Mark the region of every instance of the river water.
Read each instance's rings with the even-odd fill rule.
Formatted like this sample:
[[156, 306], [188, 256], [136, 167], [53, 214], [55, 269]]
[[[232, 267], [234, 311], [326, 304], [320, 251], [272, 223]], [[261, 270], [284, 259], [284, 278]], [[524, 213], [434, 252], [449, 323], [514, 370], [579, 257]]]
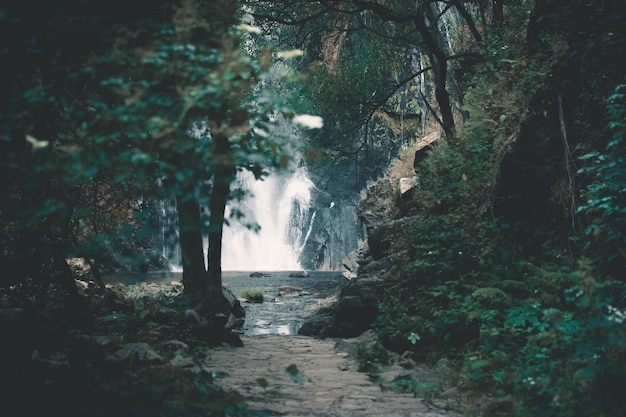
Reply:
[[[245, 323], [241, 331], [244, 336], [265, 335], [269, 334], [288, 335], [297, 334], [307, 314], [315, 310], [323, 299], [337, 292], [346, 281], [340, 272], [321, 272], [315, 271], [309, 272], [307, 277], [290, 277], [290, 272], [268, 272], [266, 276], [250, 277], [250, 272], [225, 272], [223, 276], [223, 283], [238, 297], [242, 289], [263, 289], [264, 297], [263, 303], [243, 303], [246, 313]], [[290, 293], [279, 289], [283, 286], [288, 286], [300, 291]]]
[[[237, 330], [242, 336], [271, 335], [295, 335], [302, 325], [306, 316], [316, 309], [324, 299], [331, 295], [338, 293], [341, 287], [345, 284], [346, 280], [339, 271], [330, 272], [322, 271], [310, 271], [306, 277], [292, 277], [289, 271], [262, 272], [260, 276], [251, 276], [251, 271], [223, 271], [223, 284], [239, 297], [244, 289], [262, 290], [264, 295], [264, 301], [260, 303], [241, 302], [246, 311], [245, 323], [242, 328]], [[165, 272], [161, 273], [135, 274], [131, 275], [116, 275], [114, 279], [130, 285], [141, 282], [164, 282], [179, 281], [183, 278], [180, 272]], [[291, 287], [297, 291], [290, 293], [280, 288], [286, 286]]]

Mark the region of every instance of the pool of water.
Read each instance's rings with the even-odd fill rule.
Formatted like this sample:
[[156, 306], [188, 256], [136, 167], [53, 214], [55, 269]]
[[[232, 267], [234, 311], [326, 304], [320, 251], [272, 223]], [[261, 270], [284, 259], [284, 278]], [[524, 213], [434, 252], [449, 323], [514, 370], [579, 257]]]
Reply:
[[[266, 335], [270, 334], [283, 335], [295, 335], [301, 327], [307, 314], [316, 308], [321, 300], [338, 291], [346, 281], [340, 272], [310, 272], [308, 277], [290, 277], [290, 272], [280, 272], [268, 272], [266, 276], [256, 277], [250, 277], [250, 272], [225, 272], [223, 278], [223, 283], [237, 296], [245, 289], [262, 289], [264, 296], [264, 303], [243, 303], [246, 313], [245, 325], [239, 331], [245, 336]], [[300, 290], [292, 293], [279, 289], [285, 285]]]
[[[224, 271], [223, 276], [223, 282], [238, 298], [244, 289], [262, 290], [264, 295], [264, 301], [260, 303], [241, 302], [246, 311], [245, 323], [242, 328], [236, 330], [243, 336], [270, 335], [295, 335], [303, 324], [305, 317], [319, 305], [320, 301], [332, 294], [337, 293], [346, 281], [339, 271], [331, 272], [310, 271], [306, 277], [292, 277], [290, 271], [278, 271], [262, 272], [262, 276], [251, 276], [251, 271]], [[115, 279], [129, 284], [143, 282], [159, 282], [180, 281], [183, 273], [175, 272], [154, 272], [143, 274], [115, 275]], [[299, 290], [292, 293], [280, 290], [284, 285]]]

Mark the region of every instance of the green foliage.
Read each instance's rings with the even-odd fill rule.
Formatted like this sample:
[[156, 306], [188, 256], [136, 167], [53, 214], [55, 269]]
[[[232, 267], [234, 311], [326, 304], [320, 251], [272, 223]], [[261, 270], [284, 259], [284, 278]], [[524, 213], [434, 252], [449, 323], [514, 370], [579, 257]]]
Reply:
[[306, 377], [304, 373], [300, 371], [296, 364], [291, 364], [285, 368], [285, 371], [290, 377], [293, 382], [299, 384], [303, 384], [305, 381]]
[[[208, 367], [206, 360], [208, 350], [223, 340], [207, 341], [207, 335], [199, 339], [199, 335], [183, 324], [183, 315], [173, 307], [174, 299], [184, 299], [166, 286], [150, 286], [141, 290], [132, 288], [130, 299], [122, 285], [114, 285], [103, 291], [93, 291], [83, 298], [95, 319], [86, 326], [77, 327], [63, 314], [41, 305], [35, 313], [38, 319], [27, 328], [35, 334], [24, 342], [20, 334], [12, 335], [25, 351], [18, 354], [24, 358], [16, 362], [6, 375], [17, 388], [8, 392], [20, 394], [12, 398], [4, 391], [0, 408], [7, 415], [64, 415], [70, 417], [90, 414], [106, 416], [114, 415], [161, 416], [247, 416], [247, 405], [244, 398], [236, 392], [227, 391], [220, 386], [219, 378], [225, 376]], [[56, 307], [56, 301], [50, 300], [51, 307]]]
[[[105, 271], [121, 269], [144, 270], [163, 267], [160, 201], [176, 196], [208, 205], [211, 182], [219, 171], [231, 182], [237, 170], [250, 170], [257, 179], [267, 175], [270, 167], [286, 167], [295, 144], [290, 142], [291, 131], [285, 128], [294, 112], [275, 87], [281, 77], [298, 78], [296, 73], [282, 74], [272, 61], [271, 44], [239, 27], [237, 2], [196, 0], [173, 4], [166, 1], [114, 2], [106, 8], [94, 1], [73, 0], [57, 6], [45, 1], [0, 6], [0, 34], [3, 84], [0, 88], [0, 166], [2, 177], [0, 212], [2, 223], [0, 246], [7, 249], [0, 256], [10, 262], [29, 260], [29, 266], [19, 273], [43, 281], [53, 274], [63, 276], [63, 261], [69, 257], [86, 257]], [[228, 152], [217, 151], [216, 138]], [[237, 189], [232, 198], [240, 198], [243, 192]]]
[[257, 303], [262, 303], [264, 300], [264, 293], [263, 289], [255, 289], [245, 288], [240, 290], [239, 296], [244, 299], [250, 302]]
[[[568, 213], [508, 218], [506, 212], [492, 212], [504, 156], [514, 145], [529, 114], [541, 114], [544, 108], [529, 108], [531, 101], [549, 107], [545, 92], [566, 91], [549, 73], [577, 55], [578, 43], [567, 44], [560, 33], [547, 41], [550, 50], [530, 51], [516, 47], [512, 41], [519, 33], [507, 28], [485, 44], [489, 57], [476, 75], [466, 96], [470, 117], [457, 141], [436, 145], [433, 154], [420, 165], [416, 216], [407, 220], [408, 227], [388, 239], [399, 242], [391, 252], [404, 254], [401, 265], [386, 275], [387, 287], [375, 328], [387, 346], [399, 352], [407, 350], [426, 360], [452, 356], [462, 362], [461, 386], [482, 402], [477, 410], [466, 410], [468, 414], [495, 416], [553, 416], [566, 417], [591, 414], [617, 417], [626, 413], [626, 402], [619, 392], [626, 384], [624, 367], [626, 351], [625, 317], [626, 287], [624, 283], [626, 212], [624, 177], [626, 87], [619, 85], [611, 96], [604, 116], [595, 112], [577, 113], [575, 125], [584, 132], [568, 138], [580, 141], [580, 147], [588, 149], [574, 182], [583, 182], [582, 201], [577, 213], [587, 225], [582, 234], [571, 229], [565, 238], [558, 225], [564, 220], [571, 223]], [[419, 390], [409, 382], [400, 383], [409, 390]], [[584, 250], [575, 245], [581, 239], [586, 243]], [[601, 60], [599, 51], [593, 51], [594, 59]], [[551, 118], [547, 109], [542, 117]], [[597, 128], [603, 122], [607, 129]]]
[[537, 415], [574, 416], [591, 412], [614, 416], [622, 414], [626, 408], [615, 387], [624, 385], [624, 367], [621, 361], [626, 351], [626, 335], [622, 326], [625, 290], [623, 282], [598, 283], [591, 275], [587, 265], [581, 264], [579, 271], [568, 275], [570, 287], [557, 291], [562, 296], [545, 305], [531, 298], [522, 301], [515, 307], [505, 306], [503, 314], [495, 310], [484, 310], [480, 313], [481, 327], [480, 350], [467, 353], [464, 372], [469, 383], [476, 384], [485, 392], [495, 393], [495, 400], [488, 405], [489, 414], [528, 416]]
[[361, 372], [367, 373], [370, 379], [375, 382], [380, 383], [384, 382], [381, 376], [381, 372], [382, 366], [390, 364], [391, 357], [388, 351], [380, 344], [376, 342], [371, 343], [361, 343], [357, 345], [356, 358], [358, 366], [358, 371]]
[[590, 223], [585, 230], [588, 253], [595, 259], [596, 267], [622, 280], [626, 263], [626, 205], [626, 148], [626, 85], [620, 85], [615, 88], [615, 92], [609, 97], [607, 107], [608, 117], [607, 132], [608, 139], [605, 152], [593, 152], [585, 154], [581, 159], [590, 162], [589, 166], [579, 169], [579, 173], [589, 180], [589, 184], [581, 195], [586, 200], [578, 209], [579, 213], [583, 213]]

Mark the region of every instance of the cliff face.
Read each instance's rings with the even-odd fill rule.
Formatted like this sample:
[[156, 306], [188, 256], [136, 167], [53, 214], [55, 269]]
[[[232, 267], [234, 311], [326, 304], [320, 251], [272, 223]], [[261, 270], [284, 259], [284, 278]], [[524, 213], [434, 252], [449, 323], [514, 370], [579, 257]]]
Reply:
[[[373, 149], [366, 155], [358, 153], [352, 156], [334, 159], [329, 158], [317, 163], [311, 163], [308, 167], [309, 176], [315, 185], [312, 195], [312, 205], [307, 233], [309, 237], [306, 242], [299, 260], [304, 269], [317, 270], [343, 270], [343, 258], [358, 247], [359, 242], [365, 240], [365, 226], [359, 215], [359, 204], [363, 192], [369, 183], [381, 176], [388, 165], [387, 159], [378, 156], [380, 149]], [[386, 151], [395, 153], [395, 148], [391, 148]], [[399, 147], [398, 142], [392, 146]]]
[[494, 204], [494, 215], [510, 222], [522, 221], [543, 228], [560, 237], [563, 251], [569, 245], [568, 238], [581, 232], [585, 221], [577, 212], [587, 179], [580, 175], [579, 169], [586, 164], [580, 157], [590, 152], [603, 152], [606, 146], [606, 101], [618, 84], [624, 82], [626, 62], [612, 58], [625, 53], [626, 29], [623, 24], [621, 5], [614, 1], [596, 3], [573, 1], [536, 2], [529, 20], [526, 48], [535, 60], [544, 59], [549, 63], [537, 89], [528, 98], [528, 107], [519, 125], [519, 132], [500, 165]]
[[304, 269], [311, 270], [340, 270], [342, 266], [342, 259], [356, 247], [358, 243], [364, 236], [361, 223], [357, 215], [358, 192], [349, 190], [344, 193], [338, 193], [334, 194], [317, 189], [312, 192], [312, 203], [309, 224], [305, 233], [310, 233], [301, 254], [300, 262]]

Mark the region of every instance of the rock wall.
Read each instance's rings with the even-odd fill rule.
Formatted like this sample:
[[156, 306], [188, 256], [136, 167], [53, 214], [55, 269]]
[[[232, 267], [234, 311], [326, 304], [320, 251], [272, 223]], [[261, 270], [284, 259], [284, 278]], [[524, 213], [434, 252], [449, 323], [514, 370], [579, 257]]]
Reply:
[[[380, 168], [362, 168], [356, 165], [354, 160], [328, 160], [312, 165], [309, 169], [309, 175], [315, 186], [312, 195], [313, 199], [307, 240], [300, 256], [300, 263], [304, 269], [317, 270], [342, 270], [344, 257], [357, 248], [359, 242], [365, 239], [364, 225], [359, 217], [358, 208], [362, 190], [366, 188], [368, 182], [373, 175], [380, 173]], [[358, 163], [367, 166], [369, 165], [360, 159]]]

